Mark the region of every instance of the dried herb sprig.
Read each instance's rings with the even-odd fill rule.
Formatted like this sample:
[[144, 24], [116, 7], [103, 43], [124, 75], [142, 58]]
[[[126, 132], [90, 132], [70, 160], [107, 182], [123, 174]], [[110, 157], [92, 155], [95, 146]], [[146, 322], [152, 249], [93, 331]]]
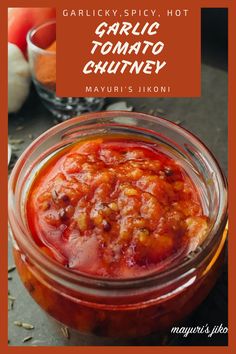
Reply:
[[19, 321], [14, 321], [14, 325], [19, 326], [17, 327], [21, 327], [28, 330], [31, 330], [35, 328], [34, 325], [27, 323]]
[[8, 299], [10, 303], [10, 310], [13, 310], [14, 306], [14, 305], [16, 298], [9, 293], [8, 294]]
[[8, 267], [8, 273], [9, 273], [15, 270], [16, 268], [16, 266], [14, 265], [12, 265]]
[[68, 327], [64, 326], [62, 328], [61, 326], [61, 331], [64, 337], [68, 339], [70, 339], [70, 333]]
[[27, 342], [33, 339], [33, 337], [32, 336], [28, 336], [26, 337], [22, 340], [22, 344], [23, 343]]

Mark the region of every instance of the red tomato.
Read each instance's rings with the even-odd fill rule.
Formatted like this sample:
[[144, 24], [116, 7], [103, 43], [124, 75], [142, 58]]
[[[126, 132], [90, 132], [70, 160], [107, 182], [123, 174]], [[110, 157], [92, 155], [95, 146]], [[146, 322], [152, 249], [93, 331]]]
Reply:
[[55, 8], [9, 8], [8, 13], [8, 42], [15, 44], [20, 48], [25, 56], [27, 46], [26, 41], [26, 37], [27, 33], [31, 28], [40, 24], [48, 20], [56, 17], [56, 12]]

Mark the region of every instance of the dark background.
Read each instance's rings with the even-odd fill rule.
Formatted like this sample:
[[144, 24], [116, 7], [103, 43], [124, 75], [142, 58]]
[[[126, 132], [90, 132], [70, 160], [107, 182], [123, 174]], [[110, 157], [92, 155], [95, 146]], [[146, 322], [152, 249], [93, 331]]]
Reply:
[[[159, 115], [172, 121], [178, 122], [198, 136], [213, 151], [227, 175], [227, 103], [228, 99], [227, 90], [227, 9], [202, 9], [202, 96], [198, 98], [125, 98], [107, 99], [106, 105], [115, 102], [124, 101], [133, 106], [135, 111], [139, 111]], [[9, 310], [9, 344], [18, 346], [25, 345], [29, 346], [46, 345], [64, 345], [68, 346], [77, 345], [99, 345], [108, 343], [99, 339], [72, 334], [69, 340], [62, 336], [62, 332], [48, 319], [46, 315], [34, 302], [23, 287], [16, 272], [10, 273], [9, 288], [11, 295], [16, 297], [14, 308]], [[11, 169], [15, 161], [34, 138], [54, 124], [54, 118], [42, 105], [33, 88], [30, 96], [23, 108], [16, 114], [9, 116], [9, 138], [23, 140], [19, 145], [13, 146], [14, 150], [10, 168]], [[208, 297], [183, 325], [188, 326], [200, 326], [208, 324], [211, 329], [215, 325], [227, 326], [227, 260], [221, 277]], [[139, 338], [127, 341], [113, 340], [107, 344], [113, 345], [151, 345], [188, 346], [195, 345], [226, 346], [228, 339], [227, 335], [219, 334], [209, 338], [205, 335], [190, 335], [186, 338], [180, 335], [172, 335], [168, 332], [165, 337], [161, 339], [155, 334], [145, 338]], [[32, 323], [36, 328], [30, 331], [17, 327], [12, 323], [17, 320]], [[9, 242], [9, 265], [13, 264], [11, 249], [11, 245]], [[22, 343], [23, 338], [29, 335], [33, 337], [29, 342]]]
[[202, 9], [202, 46], [202, 62], [211, 66], [220, 68], [221, 69], [227, 71], [228, 63], [228, 59], [227, 55], [228, 51], [228, 9]]

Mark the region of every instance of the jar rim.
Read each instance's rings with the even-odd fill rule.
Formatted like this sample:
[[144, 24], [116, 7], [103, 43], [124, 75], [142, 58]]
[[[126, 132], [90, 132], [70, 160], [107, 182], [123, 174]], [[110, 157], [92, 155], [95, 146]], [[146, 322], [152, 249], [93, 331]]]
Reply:
[[33, 28], [29, 30], [26, 36], [26, 40], [28, 47], [28, 49], [31, 49], [36, 52], [40, 54], [43, 54], [49, 56], [56, 56], [56, 52], [50, 51], [46, 49], [40, 47], [33, 43], [32, 38], [37, 31], [46, 27], [49, 25], [56, 24], [56, 19], [53, 19], [49, 20], [33, 27]]
[[[47, 271], [53, 274], [57, 278], [62, 278], [70, 283], [83, 284], [105, 288], [123, 288], [138, 287], [156, 282], [159, 285], [192, 273], [197, 266], [207, 258], [216, 244], [221, 244], [223, 232], [227, 221], [227, 181], [215, 157], [202, 141], [192, 133], [185, 128], [181, 127], [175, 123], [164, 118], [137, 112], [120, 111], [107, 111], [92, 113], [87, 113], [54, 126], [46, 131], [33, 141], [23, 153], [16, 163], [11, 173], [9, 181], [9, 222], [12, 229], [17, 229], [18, 241], [28, 256], [32, 258], [37, 264], [42, 266]], [[222, 206], [220, 211], [217, 216], [217, 230], [221, 230], [217, 233], [214, 227], [210, 229], [207, 239], [210, 239], [209, 243], [204, 247], [192, 258], [180, 262], [174, 268], [170, 267], [161, 271], [154, 272], [134, 278], [108, 278], [90, 275], [70, 269], [65, 267], [42, 252], [32, 238], [27, 237], [28, 231], [19, 215], [17, 215], [17, 208], [15, 208], [15, 199], [14, 194], [17, 183], [18, 176], [25, 162], [29, 157], [33, 149], [42, 144], [53, 133], [59, 132], [64, 129], [73, 126], [73, 124], [87, 122], [92, 119], [99, 118], [102, 125], [102, 118], [117, 118], [121, 116], [125, 116], [130, 118], [139, 119], [143, 118], [156, 123], [162, 123], [168, 127], [173, 128], [178, 132], [184, 134], [200, 146], [211, 162], [215, 165], [217, 174], [222, 186], [221, 200]], [[132, 125], [121, 124], [125, 127], [132, 128]], [[122, 126], [118, 122], [117, 126]], [[226, 234], [223, 241], [224, 244]]]

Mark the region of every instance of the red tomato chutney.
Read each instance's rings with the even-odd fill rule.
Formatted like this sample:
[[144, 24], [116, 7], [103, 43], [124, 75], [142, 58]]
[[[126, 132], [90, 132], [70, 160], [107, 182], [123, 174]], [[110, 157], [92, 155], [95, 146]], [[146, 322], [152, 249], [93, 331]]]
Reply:
[[208, 218], [204, 215], [198, 192], [192, 181], [178, 160], [167, 155], [153, 142], [121, 137], [101, 137], [88, 140], [84, 140], [62, 150], [47, 162], [37, 175], [29, 192], [26, 209], [29, 227], [36, 243], [49, 255], [66, 267], [89, 275], [109, 278], [123, 278], [136, 277], [167, 268], [180, 261], [200, 244], [206, 236], [208, 227]]

